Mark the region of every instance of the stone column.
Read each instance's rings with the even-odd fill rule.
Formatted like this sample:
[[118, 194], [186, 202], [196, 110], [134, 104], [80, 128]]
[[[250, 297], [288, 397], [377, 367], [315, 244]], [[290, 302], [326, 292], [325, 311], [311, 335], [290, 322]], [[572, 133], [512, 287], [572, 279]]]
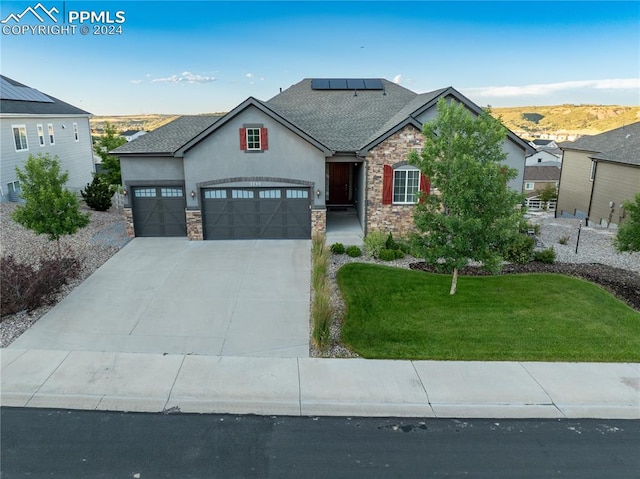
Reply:
[[203, 240], [203, 228], [202, 221], [201, 210], [192, 210], [186, 209], [186, 215], [187, 235], [190, 240]]

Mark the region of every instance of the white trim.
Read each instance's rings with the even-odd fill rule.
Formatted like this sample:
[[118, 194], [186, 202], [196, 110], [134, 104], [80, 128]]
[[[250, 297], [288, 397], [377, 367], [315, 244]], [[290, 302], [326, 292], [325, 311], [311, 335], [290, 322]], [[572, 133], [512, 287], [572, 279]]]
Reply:
[[[407, 205], [412, 205], [418, 203], [418, 194], [420, 190], [420, 185], [421, 175], [419, 169], [411, 165], [405, 165], [393, 170], [392, 185], [392, 204]], [[409, 196], [407, 184], [408, 182], [408, 172], [412, 171], [418, 173], [417, 182], [417, 187], [413, 195], [415, 199], [414, 201], [407, 201], [407, 197]], [[403, 195], [405, 201], [396, 201], [396, 173], [404, 172], [405, 191]]]
[[53, 123], [47, 123], [47, 131], [50, 145], [55, 145], [55, 138], [54, 127]]
[[[28, 151], [29, 150], [27, 130], [25, 124], [16, 124], [11, 126], [12, 130], [12, 134], [15, 151], [18, 152]], [[18, 129], [18, 133], [20, 142], [20, 148], [18, 148], [18, 144], [16, 142], [16, 129]], [[23, 147], [23, 140], [22, 133], [24, 133], [24, 143], [25, 147]]]
[[38, 136], [39, 146], [42, 147], [46, 146], [43, 124], [37, 124], [37, 130]]
[[[257, 127], [246, 127], [246, 141], [247, 151], [258, 151], [262, 150], [261, 139], [261, 129], [263, 128]], [[258, 134], [257, 142], [258, 147], [250, 147], [250, 145], [249, 134], [250, 130], [257, 130], [257, 136]], [[255, 141], [250, 142], [252, 143], [256, 143]]]

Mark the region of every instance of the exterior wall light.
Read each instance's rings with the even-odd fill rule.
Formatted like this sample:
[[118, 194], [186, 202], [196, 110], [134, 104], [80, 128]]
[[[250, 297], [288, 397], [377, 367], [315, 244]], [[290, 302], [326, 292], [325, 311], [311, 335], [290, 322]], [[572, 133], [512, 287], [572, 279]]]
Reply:
[[191, 198], [194, 199], [196, 195], [196, 193], [192, 190], [190, 193]]
[[319, 198], [321, 194], [321, 190], [319, 189], [317, 189], [316, 192], [316, 196]]

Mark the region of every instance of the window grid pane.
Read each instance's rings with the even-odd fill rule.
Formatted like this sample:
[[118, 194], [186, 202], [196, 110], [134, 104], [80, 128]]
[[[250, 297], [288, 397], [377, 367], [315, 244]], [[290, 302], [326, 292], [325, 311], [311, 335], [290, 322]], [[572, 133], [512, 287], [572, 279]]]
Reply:
[[247, 148], [251, 150], [257, 150], [261, 149], [260, 142], [260, 128], [247, 128]]
[[418, 198], [417, 193], [419, 191], [420, 179], [420, 171], [416, 169], [412, 169], [408, 170], [398, 170], [394, 171], [393, 203], [408, 204], [416, 203]]
[[304, 199], [308, 198], [308, 191], [306, 190], [286, 190], [286, 197], [289, 198], [304, 198]]
[[254, 191], [248, 190], [234, 190], [236, 189], [232, 190], [232, 198], [237, 199], [253, 199], [254, 197]]
[[204, 197], [207, 199], [226, 199], [227, 197], [227, 191], [225, 190], [208, 190], [204, 192]]
[[143, 198], [144, 197], [151, 198], [156, 197], [156, 188], [138, 188], [134, 190], [134, 196], [137, 197]]
[[19, 151], [24, 150], [28, 150], [28, 145], [26, 131], [26, 126], [17, 126], [13, 127], [13, 131], [16, 150]]
[[79, 132], [77, 123], [73, 123], [73, 126], [74, 138], [76, 142], [79, 141]]
[[54, 132], [54, 129], [53, 124], [49, 123], [48, 126], [48, 134], [51, 146], [55, 144]]
[[259, 191], [259, 198], [270, 199], [277, 199], [281, 198], [281, 190], [277, 189], [275, 190], [263, 190]]
[[38, 136], [39, 140], [39, 145], [41, 146], [45, 146], [45, 139], [43, 126], [40, 124], [38, 124], [37, 127]]
[[181, 197], [183, 196], [183, 192], [182, 188], [161, 188], [161, 196], [164, 197]]

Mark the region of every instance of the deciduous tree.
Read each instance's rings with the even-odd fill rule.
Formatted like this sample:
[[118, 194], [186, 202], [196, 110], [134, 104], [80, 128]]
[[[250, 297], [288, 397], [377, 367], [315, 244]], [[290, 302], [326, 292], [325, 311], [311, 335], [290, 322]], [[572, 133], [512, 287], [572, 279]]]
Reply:
[[640, 193], [637, 193], [634, 202], [626, 200], [623, 204], [627, 217], [620, 225], [614, 243], [616, 249], [621, 252], [627, 251], [631, 252], [640, 251]]
[[456, 293], [458, 270], [466, 265], [471, 260], [481, 262], [486, 270], [498, 271], [501, 267], [507, 245], [519, 234], [518, 229], [522, 214], [517, 207], [523, 197], [508, 187], [507, 182], [517, 176], [517, 171], [505, 166], [506, 155], [502, 148], [507, 132], [504, 126], [485, 111], [474, 117], [462, 104], [442, 99], [437, 104], [437, 118], [423, 125], [424, 147], [420, 153], [414, 152], [410, 154], [409, 161], [418, 167], [431, 181], [435, 193], [422, 198], [415, 210], [414, 221], [416, 228], [422, 233], [419, 238], [420, 245], [426, 260], [436, 265], [440, 270], [453, 273], [450, 294]]
[[126, 143], [126, 139], [119, 136], [115, 126], [106, 121], [105, 128], [105, 133], [98, 141], [96, 147], [96, 153], [102, 158], [102, 166], [105, 172], [101, 174], [106, 182], [110, 185], [121, 185], [122, 182], [121, 175], [120, 161], [117, 157], [109, 154], [109, 152]]
[[68, 177], [68, 172], [61, 173], [58, 157], [51, 158], [48, 153], [46, 155], [40, 154], [36, 156], [30, 155], [24, 166], [24, 171], [16, 166], [16, 172], [20, 185], [22, 198], [26, 201], [24, 205], [19, 205], [14, 211], [12, 217], [16, 222], [33, 231], [37, 234], [46, 234], [51, 241], [56, 240], [58, 249], [58, 255], [61, 256], [60, 240], [61, 236], [74, 234], [77, 230], [86, 226], [89, 222], [89, 215], [81, 213], [77, 196], [65, 188]]

